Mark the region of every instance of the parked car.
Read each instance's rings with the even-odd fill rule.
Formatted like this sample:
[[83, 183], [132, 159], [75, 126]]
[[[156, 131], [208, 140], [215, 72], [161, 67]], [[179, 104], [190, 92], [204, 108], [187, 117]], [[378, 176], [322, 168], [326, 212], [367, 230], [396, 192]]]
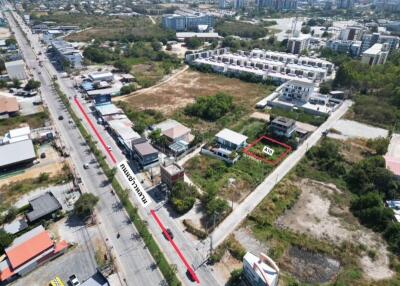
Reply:
[[[168, 227], [166, 230], [166, 231], [171, 239], [171, 241], [174, 237], [173, 233], [172, 232]], [[169, 238], [165, 235], [164, 231], [163, 234], [166, 239], [167, 239]]]
[[40, 158], [42, 159], [46, 158], [46, 154], [43, 152], [42, 154], [41, 152]]
[[58, 118], [59, 120], [63, 120], [64, 118], [61, 114]]
[[89, 167], [89, 165], [88, 164], [84, 164], [83, 167], [84, 169], [88, 169]]
[[77, 286], [81, 284], [76, 275], [74, 274], [69, 277], [69, 281], [72, 286]]

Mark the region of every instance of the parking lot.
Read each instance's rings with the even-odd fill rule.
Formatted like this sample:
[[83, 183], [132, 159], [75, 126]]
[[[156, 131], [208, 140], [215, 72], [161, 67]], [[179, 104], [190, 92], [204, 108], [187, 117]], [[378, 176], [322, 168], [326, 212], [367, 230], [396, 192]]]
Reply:
[[49, 228], [52, 234], [71, 243], [76, 244], [79, 240], [79, 243], [74, 246], [65, 254], [41, 266], [25, 277], [21, 278], [11, 285], [20, 286], [41, 286], [48, 285], [49, 281], [56, 276], [58, 276], [66, 283], [71, 275], [75, 274], [82, 283], [96, 272], [95, 249], [94, 244], [98, 239], [98, 232], [96, 227], [92, 227], [88, 228], [83, 226], [79, 220], [74, 218], [70, 219], [64, 219], [56, 223]]

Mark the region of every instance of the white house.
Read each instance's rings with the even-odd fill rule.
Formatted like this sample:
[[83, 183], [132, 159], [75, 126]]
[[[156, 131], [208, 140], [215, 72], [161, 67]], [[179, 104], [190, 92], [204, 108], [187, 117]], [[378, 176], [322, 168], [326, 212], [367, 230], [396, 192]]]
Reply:
[[219, 132], [215, 135], [216, 141], [220, 144], [225, 148], [231, 150], [238, 150], [246, 146], [248, 137], [236, 132], [226, 128], [225, 128]]

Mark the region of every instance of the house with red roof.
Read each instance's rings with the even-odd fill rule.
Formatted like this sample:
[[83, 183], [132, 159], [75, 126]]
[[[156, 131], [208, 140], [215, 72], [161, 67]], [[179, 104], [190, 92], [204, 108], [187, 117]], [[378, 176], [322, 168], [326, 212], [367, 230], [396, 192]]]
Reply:
[[57, 243], [52, 240], [49, 232], [45, 230], [41, 225], [15, 239], [9, 247], [5, 249], [5, 254], [4, 259], [0, 261], [0, 282], [1, 282], [13, 279], [19, 276], [24, 276], [49, 260], [54, 258], [64, 253], [68, 247], [68, 244], [64, 241]]

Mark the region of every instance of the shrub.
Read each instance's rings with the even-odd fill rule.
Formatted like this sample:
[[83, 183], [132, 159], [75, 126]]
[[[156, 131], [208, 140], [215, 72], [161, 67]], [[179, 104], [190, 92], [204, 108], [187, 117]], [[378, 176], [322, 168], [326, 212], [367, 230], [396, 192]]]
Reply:
[[92, 214], [93, 210], [99, 199], [94, 195], [90, 193], [84, 193], [86, 194], [82, 194], [80, 198], [75, 202], [74, 206], [74, 210], [75, 214], [82, 218], [85, 218]]
[[197, 191], [196, 191], [195, 187], [191, 186], [184, 182], [180, 181], [174, 185], [172, 189], [170, 198], [170, 202], [175, 211], [179, 213], [179, 214], [183, 214], [189, 211], [193, 206], [195, 202], [196, 198]]
[[233, 100], [232, 96], [228, 95], [224, 93], [218, 93], [213, 96], [201, 96], [197, 98], [195, 103], [187, 106], [185, 109], [185, 113], [190, 116], [194, 116], [206, 120], [211, 121], [215, 121], [223, 116], [234, 108]]
[[191, 224], [189, 220], [185, 219], [183, 221], [184, 226], [185, 226], [187, 231], [192, 234], [196, 236], [197, 238], [201, 239], [205, 239], [207, 238], [207, 234], [206, 232], [202, 230], [197, 228]]

